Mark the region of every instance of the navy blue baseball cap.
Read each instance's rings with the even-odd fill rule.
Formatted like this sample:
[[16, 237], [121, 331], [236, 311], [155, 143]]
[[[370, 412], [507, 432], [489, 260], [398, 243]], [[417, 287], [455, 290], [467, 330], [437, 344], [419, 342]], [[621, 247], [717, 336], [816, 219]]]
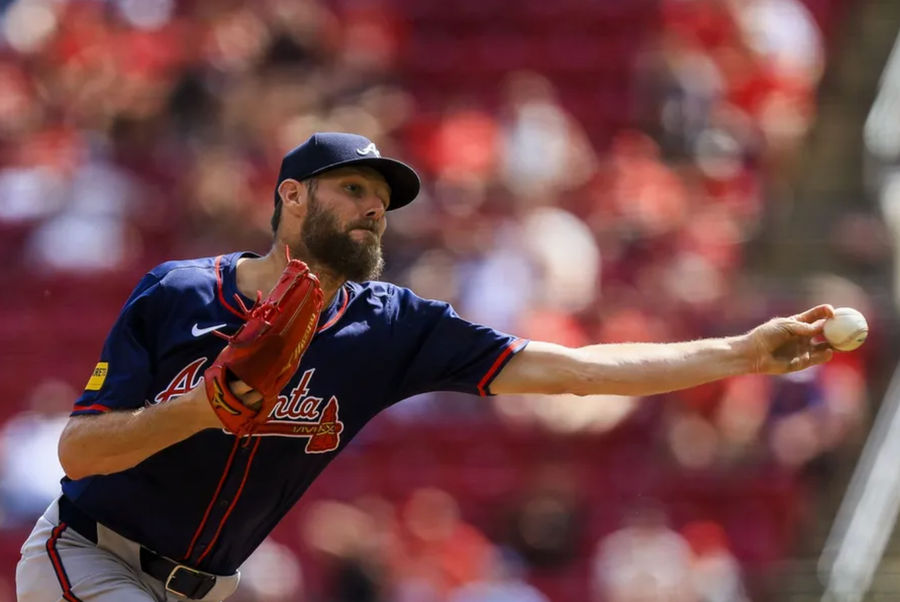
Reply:
[[[351, 166], [365, 166], [375, 169], [383, 176], [391, 189], [389, 210], [397, 209], [408, 204], [416, 198], [420, 189], [420, 179], [412, 168], [404, 163], [390, 158], [383, 158], [374, 143], [365, 137], [348, 133], [325, 132], [314, 134], [306, 141], [286, 154], [282, 161], [277, 186], [286, 179], [303, 180], [335, 168]], [[276, 185], [276, 203], [279, 198]]]

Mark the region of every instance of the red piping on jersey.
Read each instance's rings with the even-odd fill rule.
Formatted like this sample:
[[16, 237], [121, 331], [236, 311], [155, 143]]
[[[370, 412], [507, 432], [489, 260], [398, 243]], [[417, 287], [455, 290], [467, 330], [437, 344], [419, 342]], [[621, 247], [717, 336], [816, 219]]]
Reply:
[[488, 394], [486, 387], [505, 360], [521, 343], [525, 342], [524, 339], [517, 338], [508, 345], [495, 361], [491, 367], [479, 382], [477, 388], [480, 396], [487, 396]]
[[220, 268], [221, 259], [224, 256], [220, 255], [216, 257], [215, 264], [215, 271], [217, 283], [217, 292], [220, 303], [232, 313], [244, 320], [248, 317], [243, 313], [233, 307], [226, 301], [223, 290], [223, 280]]
[[67, 523], [61, 523], [53, 529], [51, 535], [46, 544], [46, 548], [62, 591], [62, 596], [65, 601], [70, 602], [82, 602], [74, 594], [71, 590], [71, 584], [63, 566], [55, 544], [67, 527]]
[[[246, 314], [240, 311], [229, 304], [224, 295], [223, 286], [223, 279], [220, 266], [223, 255], [218, 255], [215, 261], [215, 270], [217, 285], [217, 295], [221, 304], [232, 313], [244, 320], [247, 318]], [[344, 299], [341, 307], [329, 321], [318, 329], [316, 333], [320, 333], [335, 324], [343, 315], [349, 303], [349, 294], [343, 286], [339, 292], [343, 294]]]
[[318, 329], [316, 333], [320, 333], [333, 325], [341, 318], [345, 311], [348, 305], [349, 301], [349, 294], [343, 286], [339, 291], [343, 294], [344, 298], [342, 305], [332, 318]]
[[215, 502], [218, 497], [230, 468], [237, 450], [240, 443], [240, 438], [235, 436], [235, 441], [230, 455], [227, 461], [220, 480], [208, 506], [191, 542], [187, 551], [184, 556], [184, 560], [188, 560], [190, 557], [197, 540], [207, 520]]
[[249, 474], [249, 470], [257, 450], [261, 442], [261, 438], [257, 437], [254, 447], [248, 459], [243, 478], [231, 504], [222, 518], [218, 527], [212, 539], [204, 551], [197, 560], [198, 565], [203, 559], [212, 549], [226, 521], [240, 497]]
[[92, 411], [109, 412], [110, 408], [106, 406], [99, 404], [93, 404], [89, 406], [80, 406], [76, 404], [73, 407], [73, 412], [78, 411]]

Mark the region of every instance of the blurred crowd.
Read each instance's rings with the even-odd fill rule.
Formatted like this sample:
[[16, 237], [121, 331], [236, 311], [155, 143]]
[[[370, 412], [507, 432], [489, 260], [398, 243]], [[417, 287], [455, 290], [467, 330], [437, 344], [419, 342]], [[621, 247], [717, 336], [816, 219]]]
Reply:
[[[386, 279], [453, 303], [462, 316], [526, 337], [564, 343], [678, 340], [740, 332], [771, 316], [821, 302], [857, 307], [877, 321], [871, 301], [857, 284], [828, 273], [809, 278], [806, 297], [783, 294], [746, 270], [816, 115], [816, 91], [826, 63], [829, 34], [851, 0], [526, 0], [513, 7], [501, 0], [1, 0], [0, 21], [0, 283], [22, 295], [2, 301], [0, 340], [30, 340], [0, 368], [13, 397], [0, 416], [0, 518], [2, 560], [15, 560], [17, 542], [56, 491], [55, 440], [119, 308], [140, 274], [162, 260], [244, 249], [265, 253], [271, 241], [272, 192], [281, 155], [316, 131], [354, 131], [374, 139], [383, 153], [408, 159], [422, 173], [426, 188], [418, 202], [389, 216]], [[766, 569], [789, 554], [816, 498], [809, 480], [826, 469], [830, 455], [856, 434], [866, 411], [866, 370], [879, 345], [874, 339], [861, 353], [842, 355], [830, 365], [782, 378], [748, 376], [654, 399], [539, 397], [480, 400], [439, 393], [401, 403], [371, 425], [246, 565], [241, 600], [541, 601], [548, 600], [731, 602], [766, 597]], [[559, 467], [544, 472], [529, 468], [546, 460], [548, 448]], [[10, 591], [11, 573], [0, 575], [0, 601]]]

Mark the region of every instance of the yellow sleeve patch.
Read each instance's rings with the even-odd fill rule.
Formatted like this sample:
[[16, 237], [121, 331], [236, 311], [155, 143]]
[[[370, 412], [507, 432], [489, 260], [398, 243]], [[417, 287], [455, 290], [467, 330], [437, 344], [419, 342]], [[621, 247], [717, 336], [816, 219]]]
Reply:
[[100, 390], [105, 381], [108, 371], [108, 362], [99, 362], [96, 366], [85, 388], [86, 391], [96, 391]]

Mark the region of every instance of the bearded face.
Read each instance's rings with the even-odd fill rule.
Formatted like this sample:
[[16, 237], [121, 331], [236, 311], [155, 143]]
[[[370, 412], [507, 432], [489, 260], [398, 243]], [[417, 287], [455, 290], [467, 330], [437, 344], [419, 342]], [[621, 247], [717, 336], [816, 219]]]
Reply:
[[[381, 275], [384, 265], [380, 240], [374, 220], [360, 219], [341, 227], [336, 216], [319, 202], [314, 191], [310, 190], [307, 213], [301, 229], [301, 238], [312, 260], [331, 270], [348, 280], [359, 282], [376, 279]], [[358, 229], [369, 230], [373, 235], [366, 234], [360, 240], [352, 237], [351, 232]]]

